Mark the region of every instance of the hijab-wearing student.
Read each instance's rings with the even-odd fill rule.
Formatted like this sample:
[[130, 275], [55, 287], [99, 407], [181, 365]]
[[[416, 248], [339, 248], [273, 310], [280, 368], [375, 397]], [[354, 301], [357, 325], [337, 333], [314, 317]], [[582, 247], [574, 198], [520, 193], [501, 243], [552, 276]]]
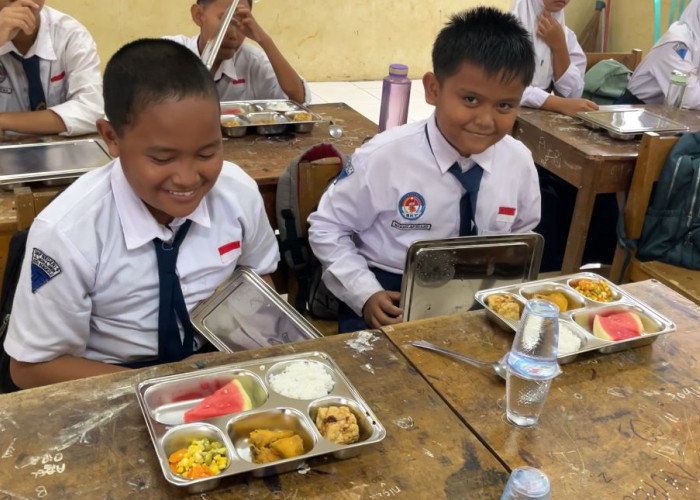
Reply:
[[71, 136], [95, 132], [97, 120], [103, 116], [102, 82], [100, 72], [100, 63], [95, 43], [87, 29], [70, 16], [44, 5], [44, 0], [0, 0], [0, 133], [7, 131], [30, 134], [59, 134]]
[[692, 109], [700, 109], [700, 83], [698, 73], [700, 66], [700, 0], [695, 0], [686, 7], [679, 21], [672, 24], [667, 31], [654, 46], [634, 72], [629, 82], [626, 94], [617, 102], [624, 103], [662, 103], [668, 90], [672, 71], [677, 70], [687, 74], [688, 80], [683, 101], [683, 106]]
[[[240, 0], [234, 17], [229, 26], [211, 71], [216, 83], [220, 101], [267, 99], [290, 99], [303, 104], [311, 101], [311, 92], [306, 83], [296, 72], [277, 47], [272, 38], [257, 22], [252, 13], [252, 2], [248, 0]], [[234, 0], [198, 0], [191, 7], [191, 17], [200, 29], [200, 33], [192, 37], [181, 35], [165, 37], [184, 45], [197, 54], [201, 55], [208, 40], [215, 34], [221, 19]], [[244, 42], [247, 37], [255, 41], [259, 47]]]
[[581, 98], [584, 85], [584, 75], [586, 68], [586, 57], [577, 40], [575, 33], [565, 25], [564, 8], [571, 0], [514, 0], [511, 9], [531, 35], [535, 52], [536, 63], [534, 81], [525, 91], [521, 102], [522, 106], [553, 111], [572, 116], [581, 111], [589, 111], [599, 109], [594, 102]]

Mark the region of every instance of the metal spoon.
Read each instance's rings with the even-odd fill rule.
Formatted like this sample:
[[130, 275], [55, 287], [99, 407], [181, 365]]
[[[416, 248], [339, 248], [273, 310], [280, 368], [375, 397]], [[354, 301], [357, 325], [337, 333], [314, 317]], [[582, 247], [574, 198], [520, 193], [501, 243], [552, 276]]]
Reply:
[[332, 120], [330, 122], [329, 132], [330, 134], [333, 138], [338, 138], [342, 137], [343, 133], [343, 127], [337, 124]]
[[414, 346], [434, 351], [459, 360], [479, 368], [488, 367], [492, 368], [497, 375], [504, 379], [506, 378], [506, 370], [505, 361], [507, 354], [497, 362], [488, 362], [475, 359], [456, 352], [436, 345], [426, 341], [418, 340], [409, 343]]

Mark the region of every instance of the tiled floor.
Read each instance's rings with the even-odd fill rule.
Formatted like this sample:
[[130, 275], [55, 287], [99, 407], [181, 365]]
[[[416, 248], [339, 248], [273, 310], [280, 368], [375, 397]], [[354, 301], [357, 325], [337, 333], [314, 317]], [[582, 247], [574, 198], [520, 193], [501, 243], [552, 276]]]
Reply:
[[[382, 81], [358, 81], [356, 82], [309, 82], [312, 94], [312, 103], [344, 102], [374, 122], [378, 124], [382, 89]], [[425, 102], [422, 80], [413, 80], [407, 120], [411, 122], [424, 119], [432, 113], [433, 107]]]

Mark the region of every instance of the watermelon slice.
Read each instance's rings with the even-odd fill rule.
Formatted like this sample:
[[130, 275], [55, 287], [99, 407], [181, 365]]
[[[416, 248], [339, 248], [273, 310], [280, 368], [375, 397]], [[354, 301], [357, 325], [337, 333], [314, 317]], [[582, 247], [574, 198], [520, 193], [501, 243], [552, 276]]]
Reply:
[[617, 313], [604, 316], [599, 315], [595, 315], [593, 323], [593, 333], [598, 337], [606, 340], [617, 341], [624, 340], [640, 336], [644, 332], [642, 321], [638, 314], [631, 312], [626, 312], [622, 313]]
[[249, 396], [238, 380], [233, 381], [222, 387], [212, 394], [204, 399], [195, 406], [184, 413], [184, 422], [187, 423], [248, 410], [252, 409], [252, 403]]

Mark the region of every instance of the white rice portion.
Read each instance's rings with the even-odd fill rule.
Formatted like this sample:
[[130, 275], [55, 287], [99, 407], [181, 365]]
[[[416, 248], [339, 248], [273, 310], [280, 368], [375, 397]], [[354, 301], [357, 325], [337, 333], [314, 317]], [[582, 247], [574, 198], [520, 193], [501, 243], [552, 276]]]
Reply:
[[559, 326], [558, 349], [558, 355], [565, 355], [578, 351], [581, 347], [581, 339], [573, 332], [571, 330], [569, 326], [560, 322]]
[[324, 396], [330, 393], [334, 386], [334, 381], [329, 372], [324, 366], [316, 362], [302, 361], [298, 361], [289, 364], [283, 371], [278, 374], [270, 375], [269, 380], [272, 389], [279, 394], [295, 399], [308, 400]]

